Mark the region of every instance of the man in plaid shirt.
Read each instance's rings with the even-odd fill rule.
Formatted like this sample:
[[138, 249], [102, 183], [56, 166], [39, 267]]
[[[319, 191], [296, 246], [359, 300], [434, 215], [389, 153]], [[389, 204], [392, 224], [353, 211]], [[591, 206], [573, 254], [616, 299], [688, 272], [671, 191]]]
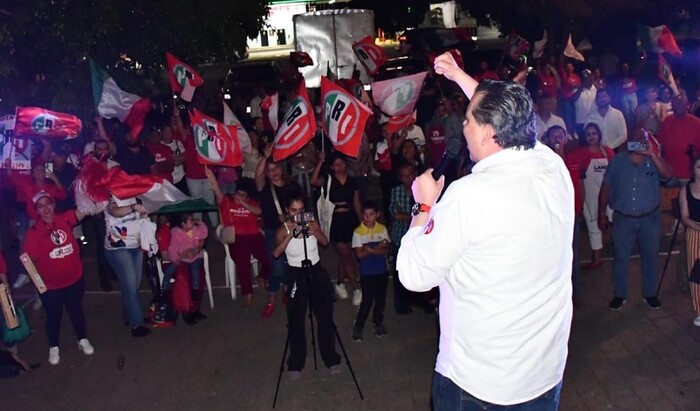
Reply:
[[[389, 208], [391, 216], [389, 231], [391, 241], [393, 245], [392, 255], [395, 262], [400, 245], [401, 239], [408, 230], [412, 216], [411, 215], [411, 209], [414, 203], [411, 186], [416, 176], [416, 169], [410, 164], [402, 164], [398, 169], [398, 176], [401, 183], [393, 188], [391, 192]], [[394, 308], [398, 314], [408, 314], [413, 312], [407, 303], [407, 298], [408, 292], [399, 280], [397, 272], [393, 275], [394, 303]]]

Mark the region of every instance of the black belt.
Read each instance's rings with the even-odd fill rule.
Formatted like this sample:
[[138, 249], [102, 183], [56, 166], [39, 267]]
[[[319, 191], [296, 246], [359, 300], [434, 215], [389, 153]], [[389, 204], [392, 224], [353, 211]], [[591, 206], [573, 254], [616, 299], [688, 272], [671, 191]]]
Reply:
[[636, 215], [632, 215], [626, 214], [616, 210], [613, 212], [627, 218], [639, 219], [647, 217], [651, 215], [656, 212], [659, 208], [659, 205], [652, 210], [648, 212], [642, 214]]

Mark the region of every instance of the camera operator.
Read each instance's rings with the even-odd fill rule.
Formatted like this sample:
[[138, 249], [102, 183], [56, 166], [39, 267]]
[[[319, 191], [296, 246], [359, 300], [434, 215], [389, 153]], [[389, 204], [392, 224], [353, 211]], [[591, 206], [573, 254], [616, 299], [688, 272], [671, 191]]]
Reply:
[[661, 309], [661, 304], [656, 295], [656, 288], [661, 225], [660, 200], [660, 183], [665, 182], [672, 177], [672, 168], [659, 154], [658, 141], [657, 143], [644, 128], [633, 131], [626, 145], [626, 150], [612, 158], [605, 174], [599, 197], [599, 209], [598, 226], [605, 233], [610, 226], [604, 211], [608, 205], [614, 210], [612, 225], [612, 236], [614, 247], [614, 297], [609, 304], [610, 310], [619, 310], [626, 301], [628, 290], [627, 283], [628, 265], [634, 243], [638, 240], [642, 263], [643, 285], [643, 297], [648, 306], [653, 309]]
[[[286, 208], [288, 218], [276, 232], [276, 246], [272, 254], [277, 259], [284, 253], [287, 259], [287, 278], [289, 302], [287, 306], [289, 333], [290, 355], [288, 359], [288, 374], [290, 379], [297, 380], [301, 377], [301, 371], [305, 364], [306, 351], [305, 320], [307, 305], [310, 305], [317, 322], [318, 345], [323, 362], [333, 375], [340, 372], [340, 355], [336, 352], [333, 319], [333, 289], [328, 274], [320, 265], [318, 245], [326, 246], [328, 242], [313, 214], [304, 212], [304, 193], [298, 192], [287, 197]], [[309, 265], [304, 264], [305, 259], [309, 259]]]

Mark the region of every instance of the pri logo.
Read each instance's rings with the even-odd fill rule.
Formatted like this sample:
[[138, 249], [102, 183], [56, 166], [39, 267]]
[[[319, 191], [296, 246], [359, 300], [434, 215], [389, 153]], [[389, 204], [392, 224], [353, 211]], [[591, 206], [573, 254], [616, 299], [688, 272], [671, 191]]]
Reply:
[[377, 47], [373, 45], [369, 44], [356, 44], [355, 49], [359, 59], [363, 62], [367, 68], [369, 72], [375, 72], [379, 68], [375, 62], [381, 61], [382, 57], [381, 53]]
[[287, 149], [292, 147], [300, 141], [305, 136], [309, 133], [311, 126], [309, 119], [309, 109], [304, 98], [299, 95], [295, 100], [283, 119], [283, 123], [278, 131], [278, 136], [275, 142], [276, 149]]
[[53, 130], [57, 126], [56, 122], [57, 118], [47, 113], [43, 113], [34, 117], [31, 122], [31, 128], [36, 132], [40, 134], [44, 134], [49, 132]]
[[[219, 137], [218, 127], [216, 123], [206, 119], [202, 119], [202, 122], [195, 124], [194, 128], [195, 134], [195, 141], [197, 149], [201, 156], [212, 162], [218, 163], [224, 160], [225, 154], [229, 148], [225, 140]], [[225, 130], [223, 131], [227, 133], [229, 131]]]
[[57, 246], [62, 244], [66, 242], [67, 238], [67, 236], [66, 232], [60, 229], [56, 229], [58, 230], [53, 230], [50, 234], [51, 241]]
[[173, 67], [173, 73], [179, 85], [184, 88], [189, 80], [193, 79], [192, 73], [183, 66], [178, 64]]
[[338, 91], [334, 90], [327, 93], [324, 102], [324, 124], [326, 124], [327, 132], [330, 138], [336, 141], [337, 145], [342, 145], [346, 143], [355, 135], [360, 122], [361, 110], [357, 101]]
[[394, 90], [392, 94], [387, 98], [385, 104], [387, 107], [387, 114], [394, 115], [403, 111], [412, 103], [416, 96], [416, 88], [414, 82], [410, 81], [406, 81]]

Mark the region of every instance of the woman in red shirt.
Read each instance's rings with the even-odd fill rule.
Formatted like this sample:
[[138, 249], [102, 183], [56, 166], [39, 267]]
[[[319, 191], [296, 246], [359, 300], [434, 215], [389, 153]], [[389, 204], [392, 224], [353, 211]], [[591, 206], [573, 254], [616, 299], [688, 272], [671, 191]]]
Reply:
[[[205, 172], [210, 185], [215, 195], [221, 217], [221, 222], [224, 227], [234, 227], [236, 238], [235, 242], [229, 245], [231, 255], [236, 267], [236, 272], [243, 296], [245, 309], [250, 307], [252, 302], [251, 255], [261, 263], [261, 269], [259, 279], [261, 288], [265, 289], [264, 281], [269, 279], [271, 272], [271, 264], [267, 254], [264, 235], [261, 231], [258, 219], [262, 212], [258, 202], [250, 196], [256, 192], [255, 184], [251, 178], [243, 178], [239, 180], [234, 195], [226, 194], [222, 192], [212, 171], [206, 167]], [[263, 311], [263, 317], [268, 318], [275, 310], [274, 293], [270, 293], [268, 302]]]
[[29, 255], [41, 276], [48, 290], [40, 296], [46, 315], [46, 330], [50, 346], [48, 362], [52, 365], [56, 365], [60, 362], [59, 349], [59, 337], [62, 313], [65, 306], [74, 329], [78, 342], [78, 348], [86, 355], [93, 355], [94, 349], [87, 338], [85, 318], [82, 307], [85, 284], [79, 246], [72, 230], [86, 214], [73, 209], [56, 215], [54, 199], [49, 193], [42, 191], [33, 196], [32, 201], [39, 219], [27, 232], [22, 250]]

